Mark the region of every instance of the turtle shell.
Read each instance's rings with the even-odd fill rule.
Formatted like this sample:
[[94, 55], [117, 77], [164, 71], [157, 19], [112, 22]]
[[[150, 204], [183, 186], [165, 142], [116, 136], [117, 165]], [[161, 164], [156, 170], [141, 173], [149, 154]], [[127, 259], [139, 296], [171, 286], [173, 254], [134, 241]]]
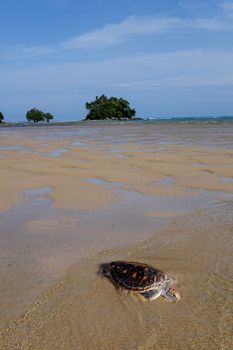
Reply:
[[110, 274], [113, 281], [117, 286], [133, 291], [143, 292], [151, 289], [157, 287], [159, 288], [164, 281], [166, 276], [163, 272], [157, 269], [152, 266], [146, 264], [135, 262], [118, 261], [114, 261], [110, 263]]

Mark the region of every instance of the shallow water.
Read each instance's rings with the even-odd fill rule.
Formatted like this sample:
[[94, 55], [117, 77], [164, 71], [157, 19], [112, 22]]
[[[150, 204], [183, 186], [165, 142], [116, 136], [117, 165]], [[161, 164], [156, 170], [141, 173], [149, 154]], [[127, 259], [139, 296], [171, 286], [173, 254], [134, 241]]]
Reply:
[[[233, 129], [233, 122], [220, 123], [216, 122], [215, 124], [211, 123], [203, 124], [190, 123], [184, 124], [180, 123], [150, 124], [145, 123], [125, 124], [114, 123], [94, 124], [82, 123], [71, 126], [59, 126], [35, 128], [36, 127], [0, 129], [0, 134], [9, 135], [9, 137], [27, 137], [29, 133], [34, 140], [43, 141], [59, 141], [70, 137], [71, 142], [70, 145], [75, 145], [77, 148], [82, 147], [104, 148], [110, 146], [114, 150], [119, 146], [124, 144], [136, 146], [151, 146], [151, 150], [164, 147], [168, 145], [184, 145], [204, 147], [218, 147], [232, 149], [233, 145], [232, 133]], [[0, 143], [0, 150], [8, 148], [14, 150], [25, 151], [29, 150], [22, 144], [11, 146], [5, 146]]]
[[221, 181], [229, 183], [233, 183], [233, 177], [223, 177], [222, 176]]

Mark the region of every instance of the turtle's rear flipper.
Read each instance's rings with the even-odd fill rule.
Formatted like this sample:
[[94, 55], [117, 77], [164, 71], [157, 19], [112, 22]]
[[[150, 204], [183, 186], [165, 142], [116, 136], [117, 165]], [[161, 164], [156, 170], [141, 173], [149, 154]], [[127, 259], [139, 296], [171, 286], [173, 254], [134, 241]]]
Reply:
[[175, 302], [179, 300], [180, 300], [180, 296], [179, 292], [176, 291], [172, 288], [168, 288], [165, 292], [161, 294], [165, 299], [166, 297], [166, 300], [173, 302]]
[[161, 291], [160, 291], [157, 289], [151, 289], [151, 290], [141, 293], [140, 293], [145, 299], [149, 301], [152, 300], [156, 299], [157, 298], [161, 295]]

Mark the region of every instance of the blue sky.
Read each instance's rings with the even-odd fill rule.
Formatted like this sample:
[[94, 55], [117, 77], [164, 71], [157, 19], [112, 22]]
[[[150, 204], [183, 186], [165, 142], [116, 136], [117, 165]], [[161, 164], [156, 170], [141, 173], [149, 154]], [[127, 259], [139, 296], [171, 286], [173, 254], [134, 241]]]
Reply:
[[148, 117], [227, 115], [233, 115], [233, 0], [116, 0], [87, 0], [83, 1], [73, 0], [0, 0], [0, 11], [1, 15], [0, 28], [0, 109], [8, 121], [24, 120], [27, 110], [35, 107], [54, 114], [57, 120], [70, 120], [85, 118], [85, 102], [92, 100], [95, 96], [103, 94], [126, 98], [137, 111], [137, 116]]

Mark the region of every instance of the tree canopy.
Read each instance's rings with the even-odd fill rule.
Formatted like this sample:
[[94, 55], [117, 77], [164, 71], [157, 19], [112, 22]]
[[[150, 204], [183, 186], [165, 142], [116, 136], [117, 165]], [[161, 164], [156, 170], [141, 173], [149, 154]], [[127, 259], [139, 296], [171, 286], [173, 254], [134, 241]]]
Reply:
[[45, 120], [48, 122], [53, 119], [53, 115], [50, 113], [45, 113], [44, 116]]
[[1, 111], [0, 112], [0, 124], [4, 119], [4, 117]]
[[53, 120], [53, 115], [50, 113], [45, 113], [38, 109], [34, 108], [30, 110], [26, 113], [26, 118], [29, 122], [31, 121], [36, 122], [45, 121], [45, 119], [48, 123], [52, 118]]
[[111, 97], [109, 98], [104, 95], [100, 96], [101, 97], [96, 96], [95, 101], [87, 102], [86, 104], [86, 108], [89, 112], [86, 117], [86, 120], [92, 120], [113, 119], [130, 119], [134, 116], [136, 112], [135, 109], [130, 108], [129, 103], [128, 101], [122, 98]]

